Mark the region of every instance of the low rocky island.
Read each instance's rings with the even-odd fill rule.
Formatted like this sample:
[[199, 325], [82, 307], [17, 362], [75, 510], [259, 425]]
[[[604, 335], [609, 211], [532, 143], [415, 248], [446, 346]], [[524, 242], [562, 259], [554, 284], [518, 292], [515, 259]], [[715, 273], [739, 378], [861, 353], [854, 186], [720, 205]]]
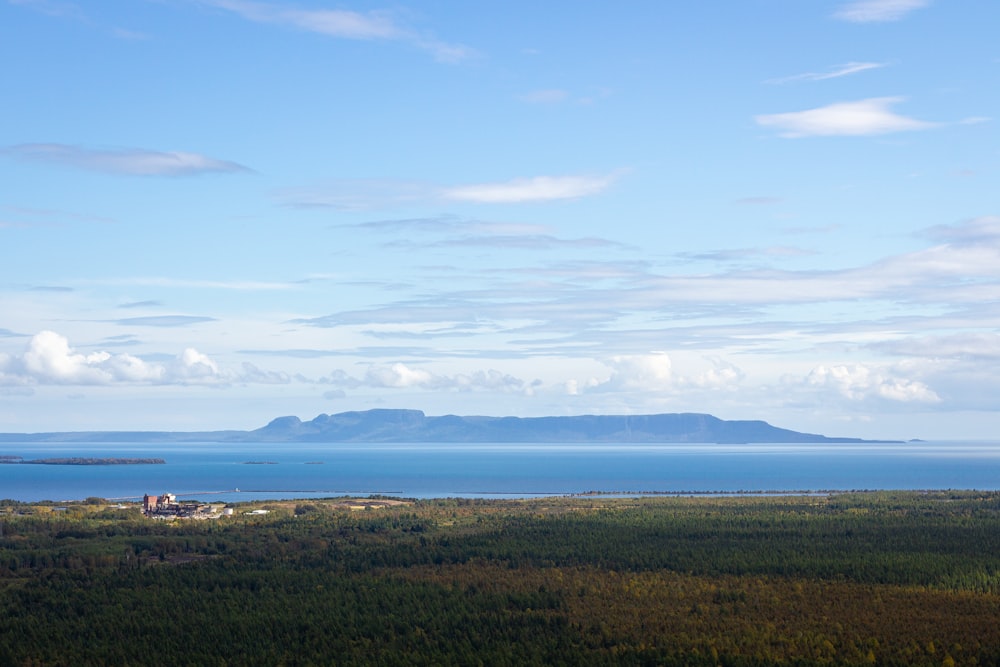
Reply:
[[46, 465], [135, 465], [166, 464], [165, 460], [161, 458], [104, 458], [82, 457], [62, 457], [24, 460], [19, 457], [4, 457], [0, 462], [5, 463], [35, 464]]

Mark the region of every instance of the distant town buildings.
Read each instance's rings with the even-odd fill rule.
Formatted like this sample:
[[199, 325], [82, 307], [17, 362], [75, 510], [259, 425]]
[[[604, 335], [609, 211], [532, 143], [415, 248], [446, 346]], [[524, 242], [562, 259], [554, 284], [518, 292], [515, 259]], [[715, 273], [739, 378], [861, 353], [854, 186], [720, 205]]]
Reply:
[[178, 502], [175, 495], [170, 493], [165, 493], [161, 495], [143, 495], [143, 512], [146, 517], [161, 519], [213, 519], [233, 514], [231, 510], [227, 513], [225, 508], [220, 505], [203, 504], [195, 501], [189, 502]]

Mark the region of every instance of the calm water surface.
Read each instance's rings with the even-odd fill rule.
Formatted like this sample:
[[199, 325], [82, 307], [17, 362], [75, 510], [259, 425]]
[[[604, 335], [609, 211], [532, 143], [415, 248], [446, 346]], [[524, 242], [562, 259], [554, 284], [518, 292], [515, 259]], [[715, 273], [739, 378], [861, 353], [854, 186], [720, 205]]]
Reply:
[[128, 499], [171, 491], [184, 498], [231, 501], [271, 498], [301, 498], [374, 493], [416, 498], [449, 497], [493, 497], [562, 495], [593, 491], [618, 492], [808, 491], [866, 489], [1000, 489], [1000, 442], [931, 442], [896, 444], [761, 444], [739, 445], [691, 444], [473, 444], [209, 443], [73, 444], [3, 443], [0, 453], [27, 459], [57, 457], [156, 457], [165, 459], [165, 465], [64, 466], [41, 465], [0, 465], [0, 497], [25, 501], [82, 499], [91, 496]]

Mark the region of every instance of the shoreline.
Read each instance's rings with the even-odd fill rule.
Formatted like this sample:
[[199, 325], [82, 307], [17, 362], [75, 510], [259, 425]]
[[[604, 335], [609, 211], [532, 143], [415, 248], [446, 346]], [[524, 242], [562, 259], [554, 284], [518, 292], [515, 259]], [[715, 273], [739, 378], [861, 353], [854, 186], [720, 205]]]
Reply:
[[[815, 498], [857, 494], [900, 493], [924, 495], [948, 493], [996, 493], [999, 489], [961, 488], [927, 488], [921, 489], [893, 488], [877, 489], [860, 489], [736, 490], [732, 491], [720, 490], [709, 491], [689, 490], [621, 491], [550, 492], [536, 491], [527, 492], [467, 491], [437, 496], [408, 496], [402, 491], [350, 491], [250, 489], [237, 489], [172, 493], [179, 498], [197, 499], [203, 496], [234, 495], [244, 497], [244, 500], [232, 500], [227, 502], [255, 502], [390, 497], [401, 500], [422, 501], [465, 499], [472, 500], [524, 500], [550, 498], [581, 499], [664, 498], [739, 498], [756, 497], [779, 498], [811, 497]], [[136, 495], [110, 497], [92, 496], [87, 498], [100, 498], [109, 502], [141, 502], [144, 496]], [[88, 499], [73, 499], [29, 501], [18, 501], [14, 499], [2, 499], [27, 504], [64, 503], [82, 503]], [[264, 494], [283, 494], [283, 497], [251, 497]]]

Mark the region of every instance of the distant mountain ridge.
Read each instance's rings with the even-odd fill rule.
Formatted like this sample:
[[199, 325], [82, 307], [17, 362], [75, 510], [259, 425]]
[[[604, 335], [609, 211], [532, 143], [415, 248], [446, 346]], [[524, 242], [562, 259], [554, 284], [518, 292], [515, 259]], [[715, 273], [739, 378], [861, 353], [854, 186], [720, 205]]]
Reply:
[[670, 413], [643, 415], [590, 415], [535, 417], [531, 418], [445, 415], [429, 417], [419, 410], [393, 409], [375, 409], [321, 415], [307, 422], [293, 416], [278, 417], [263, 427], [252, 431], [167, 432], [159, 431], [120, 431], [8, 434], [0, 434], [0, 442], [187, 442], [204, 441], [227, 442], [462, 442], [526, 443], [535, 442], [680, 443], [849, 443], [876, 442], [855, 438], [831, 437], [779, 428], [758, 420], [723, 420], [709, 414], [693, 413]]

